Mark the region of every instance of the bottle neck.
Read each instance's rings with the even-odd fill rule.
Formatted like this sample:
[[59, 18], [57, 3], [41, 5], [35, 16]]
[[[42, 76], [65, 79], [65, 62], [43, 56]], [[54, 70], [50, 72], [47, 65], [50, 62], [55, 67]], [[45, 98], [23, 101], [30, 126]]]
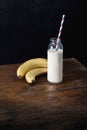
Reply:
[[63, 49], [63, 47], [61, 43], [61, 39], [53, 37], [50, 39], [50, 43], [48, 48], [51, 49], [57, 50], [58, 49]]

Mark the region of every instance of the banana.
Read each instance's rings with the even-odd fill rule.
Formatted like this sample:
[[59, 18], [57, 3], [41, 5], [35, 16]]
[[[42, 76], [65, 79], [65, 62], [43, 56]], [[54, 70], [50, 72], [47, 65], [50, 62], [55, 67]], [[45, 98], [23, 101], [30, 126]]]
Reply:
[[34, 58], [29, 60], [28, 60], [23, 63], [18, 67], [17, 72], [17, 77], [22, 78], [27, 72], [28, 71], [35, 68], [47, 67], [47, 59], [43, 58]]
[[25, 78], [28, 84], [29, 83], [33, 83], [31, 82], [35, 81], [35, 79], [36, 77], [45, 73], [47, 73], [47, 68], [46, 67], [44, 68], [36, 68], [29, 71], [25, 74]]

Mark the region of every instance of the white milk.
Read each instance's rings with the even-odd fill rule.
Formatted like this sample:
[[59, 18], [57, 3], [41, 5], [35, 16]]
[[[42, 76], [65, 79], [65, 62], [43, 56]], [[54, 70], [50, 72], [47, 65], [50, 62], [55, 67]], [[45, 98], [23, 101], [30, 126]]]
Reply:
[[62, 49], [58, 49], [57, 51], [52, 49], [48, 49], [47, 54], [48, 64], [47, 79], [49, 82], [54, 83], [58, 83], [62, 82], [63, 78], [63, 50]]

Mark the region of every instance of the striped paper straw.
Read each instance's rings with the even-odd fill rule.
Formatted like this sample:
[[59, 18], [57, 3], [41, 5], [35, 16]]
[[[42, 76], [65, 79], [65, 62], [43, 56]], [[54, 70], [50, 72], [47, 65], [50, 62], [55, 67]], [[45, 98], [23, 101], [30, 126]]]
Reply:
[[[65, 15], [62, 15], [62, 18], [59, 31], [57, 41], [58, 44], [58, 42], [60, 39], [61, 34], [63, 26]], [[57, 45], [57, 46], [58, 46], [59, 45]]]

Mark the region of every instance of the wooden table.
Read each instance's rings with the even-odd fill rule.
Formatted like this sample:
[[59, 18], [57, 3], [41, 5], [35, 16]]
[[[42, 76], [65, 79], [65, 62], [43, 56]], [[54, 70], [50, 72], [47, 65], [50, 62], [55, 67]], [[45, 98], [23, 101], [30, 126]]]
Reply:
[[47, 82], [46, 77], [46, 75], [41, 76], [37, 78], [35, 83], [30, 85], [26, 83], [25, 79], [18, 79], [16, 76], [16, 71], [19, 65], [19, 64], [4, 65], [0, 66], [0, 130], [6, 129], [11, 130], [17, 130], [22, 129], [27, 130], [40, 130], [44, 129], [49, 130], [81, 130], [87, 130], [87, 68], [85, 67], [78, 61], [74, 58], [69, 58], [71, 59], [64, 59], [64, 78], [62, 83], [54, 85]]

